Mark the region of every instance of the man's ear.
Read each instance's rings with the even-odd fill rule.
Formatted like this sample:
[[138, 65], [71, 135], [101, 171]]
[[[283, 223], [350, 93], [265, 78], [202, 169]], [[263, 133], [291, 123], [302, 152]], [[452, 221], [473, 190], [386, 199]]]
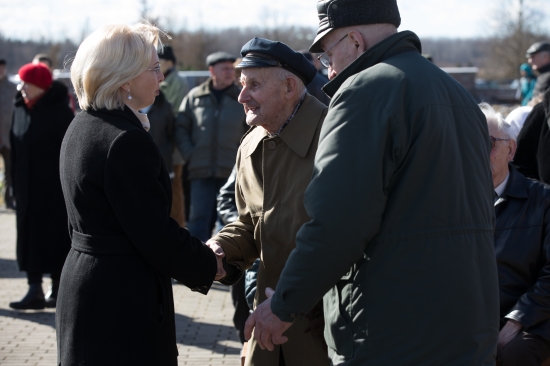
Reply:
[[348, 34], [349, 39], [353, 42], [356, 49], [357, 55], [358, 56], [367, 50], [368, 46], [366, 40], [365, 40], [360, 32], [355, 30], [351, 30]]
[[515, 155], [517, 149], [517, 145], [516, 141], [512, 140], [509, 140], [508, 143], [509, 152], [508, 155], [508, 161], [512, 161]]
[[287, 99], [291, 99], [294, 95], [296, 92], [297, 86], [297, 82], [295, 78], [291, 77], [287, 77], [285, 80], [285, 92]]
[[208, 69], [211, 76], [213, 76], [213, 66], [208, 66]]

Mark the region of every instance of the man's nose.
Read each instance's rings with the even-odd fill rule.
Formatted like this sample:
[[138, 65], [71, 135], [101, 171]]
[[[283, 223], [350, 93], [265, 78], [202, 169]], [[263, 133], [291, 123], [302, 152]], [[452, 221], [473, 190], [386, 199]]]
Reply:
[[247, 87], [245, 85], [241, 91], [238, 97], [238, 102], [242, 104], [243, 104], [247, 101], [251, 99], [250, 98]]

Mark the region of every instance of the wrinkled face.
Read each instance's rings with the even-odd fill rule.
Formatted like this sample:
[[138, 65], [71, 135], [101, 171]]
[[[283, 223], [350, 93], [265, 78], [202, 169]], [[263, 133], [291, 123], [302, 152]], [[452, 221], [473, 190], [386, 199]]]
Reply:
[[19, 88], [23, 97], [28, 100], [32, 100], [38, 97], [42, 94], [43, 94], [45, 90], [33, 84], [24, 82], [22, 81], [19, 86], [18, 88]]
[[494, 138], [507, 140], [495, 141], [495, 146], [491, 149], [490, 158], [490, 165], [493, 178], [493, 181], [497, 184], [501, 183], [506, 177], [509, 171], [508, 164], [514, 157], [516, 148], [516, 142], [510, 139], [497, 129], [495, 121], [488, 122], [489, 135]]
[[164, 75], [160, 72], [158, 56], [155, 50], [153, 48], [151, 55], [151, 59], [148, 68], [135, 78], [131, 80], [128, 84], [122, 87], [124, 89], [129, 89], [132, 99], [128, 101], [126, 91], [123, 90], [124, 94], [123, 95], [125, 103], [137, 110], [141, 109], [153, 104], [156, 96], [159, 95], [160, 86], [159, 85], [164, 79]]
[[230, 61], [222, 61], [224, 62], [219, 62], [214, 65], [209, 67], [210, 73], [213, 80], [214, 87], [217, 89], [224, 89], [228, 87], [235, 82], [235, 73], [233, 63]]
[[284, 116], [287, 100], [285, 96], [285, 80], [281, 80], [274, 75], [275, 68], [244, 68], [242, 71], [240, 80], [243, 88], [239, 96], [238, 101], [243, 104], [246, 115], [246, 121], [249, 126], [261, 126], [269, 131], [273, 131], [272, 127], [280, 125], [280, 121]]
[[330, 65], [328, 69], [328, 78], [331, 80], [346, 67], [350, 64], [357, 58], [356, 49], [352, 40], [348, 37], [342, 38], [346, 35], [345, 30], [343, 33], [336, 30], [328, 33], [321, 41], [321, 46], [324, 51], [330, 50], [326, 54], [330, 61]]
[[549, 64], [550, 64], [550, 52], [545, 51], [541, 51], [531, 55], [528, 59], [528, 62], [531, 66], [533, 70], [538, 70], [543, 67]]

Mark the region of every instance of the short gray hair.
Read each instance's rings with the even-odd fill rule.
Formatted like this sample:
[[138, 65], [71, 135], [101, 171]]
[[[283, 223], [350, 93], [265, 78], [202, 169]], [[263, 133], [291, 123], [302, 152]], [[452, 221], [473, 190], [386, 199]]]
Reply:
[[306, 92], [306, 88], [304, 82], [295, 74], [286, 69], [281, 67], [278, 67], [273, 69], [274, 70], [274, 74], [278, 79], [283, 80], [290, 77], [296, 80], [296, 86], [298, 93], [301, 99], [302, 98]]
[[516, 141], [517, 135], [518, 134], [514, 127], [504, 119], [501, 113], [497, 113], [488, 103], [483, 102], [478, 105], [484, 114], [487, 120], [487, 123], [492, 125], [496, 127], [498, 131], [502, 133], [505, 137]]

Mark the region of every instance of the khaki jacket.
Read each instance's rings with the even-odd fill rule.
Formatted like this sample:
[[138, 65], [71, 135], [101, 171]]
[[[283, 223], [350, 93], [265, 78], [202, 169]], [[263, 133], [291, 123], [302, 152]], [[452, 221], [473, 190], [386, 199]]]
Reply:
[[[255, 127], [244, 137], [238, 152], [237, 161], [236, 201], [239, 213], [238, 220], [222, 229], [213, 239], [219, 241], [226, 254], [227, 262], [244, 270], [250, 267], [256, 258], [260, 257], [262, 261], [258, 273], [255, 307], [266, 299], [265, 292], [266, 287], [276, 288], [280, 275], [291, 252], [295, 247], [296, 233], [301, 226], [310, 220], [304, 207], [303, 200], [305, 190], [309, 183], [313, 172], [314, 157], [317, 149], [320, 130], [328, 108], [308, 94], [295, 116], [281, 133], [277, 136], [270, 137], [263, 128]], [[285, 334], [290, 340], [281, 346], [287, 366], [318, 365], [329, 365], [329, 360], [320, 338], [304, 332], [310, 323], [306, 317], [295, 322]], [[246, 365], [277, 366], [280, 351], [278, 346], [273, 352], [261, 350], [255, 341], [250, 340]]]

